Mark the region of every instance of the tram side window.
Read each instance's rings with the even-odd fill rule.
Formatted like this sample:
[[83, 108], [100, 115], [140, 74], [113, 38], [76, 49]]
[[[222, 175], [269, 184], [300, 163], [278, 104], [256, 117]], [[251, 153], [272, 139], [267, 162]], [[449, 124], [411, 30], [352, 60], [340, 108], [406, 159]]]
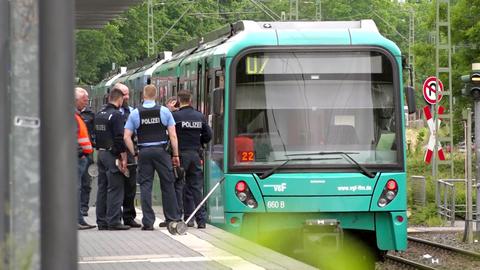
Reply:
[[137, 93], [137, 97], [136, 99], [137, 103], [136, 107], [138, 107], [141, 103], [142, 105], [142, 92], [144, 91], [140, 91]]
[[[224, 121], [224, 114], [223, 109], [221, 113], [222, 114], [214, 116], [216, 117], [217, 124], [215, 129], [214, 132], [216, 132], [216, 140], [215, 144], [222, 144], [223, 146], [223, 141]], [[222, 88], [224, 87], [223, 78], [223, 73], [215, 76], [215, 81], [217, 82], [218, 80], [218, 86], [216, 82], [217, 89], [218, 88]], [[225, 104], [225, 103], [224, 99], [221, 104]], [[223, 99], [225, 98], [225, 95], [223, 95]]]
[[218, 144], [222, 144], [223, 146], [223, 135], [224, 129], [223, 131], [224, 125], [224, 115], [222, 111], [222, 114], [218, 115], [214, 114], [213, 117], [213, 128], [214, 138], [213, 142], [216, 146]]
[[97, 95], [96, 98], [96, 107], [95, 105], [96, 112], [99, 112], [104, 103], [103, 102], [103, 96], [101, 95]]
[[189, 89], [191, 91], [192, 95], [192, 107], [198, 109], [197, 105], [199, 104], [198, 101], [198, 97], [197, 84], [197, 80], [193, 80], [189, 81], [190, 86]]
[[[224, 115], [223, 111], [219, 114], [213, 114], [213, 110], [209, 110], [212, 115], [212, 125], [213, 137], [211, 142], [212, 148], [212, 159], [216, 161], [221, 168], [223, 165], [224, 141], [223, 142], [224, 132]], [[214, 93], [213, 89], [214, 85], [210, 84], [209, 89], [208, 99], [211, 103], [213, 100], [213, 93]], [[220, 80], [219, 76], [217, 74], [215, 77], [215, 81]], [[219, 106], [222, 104], [213, 104], [213, 106]], [[208, 106], [212, 109], [212, 104]], [[224, 100], [222, 101], [224, 104]], [[224, 99], [224, 95], [223, 98]]]
[[212, 89], [213, 84], [212, 84], [213, 79], [210, 77], [208, 77], [207, 81], [205, 97], [205, 109], [204, 113], [207, 114], [209, 114], [211, 110], [210, 98], [210, 94], [212, 90], [211, 87]]
[[164, 87], [165, 89], [165, 93], [164, 93], [167, 99], [168, 98], [172, 96], [172, 84], [170, 80], [166, 80], [168, 81], [165, 81]]

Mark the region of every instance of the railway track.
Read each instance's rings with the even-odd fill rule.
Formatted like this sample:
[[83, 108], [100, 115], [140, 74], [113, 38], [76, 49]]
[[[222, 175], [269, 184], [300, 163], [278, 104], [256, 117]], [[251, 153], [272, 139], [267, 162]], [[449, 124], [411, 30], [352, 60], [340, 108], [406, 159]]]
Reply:
[[[480, 253], [478, 253], [423, 239], [409, 236], [408, 239], [409, 245], [407, 251], [401, 253], [391, 252], [386, 255], [386, 262], [403, 268], [414, 269], [439, 270], [462, 269], [466, 270], [475, 269], [480, 269]], [[430, 257], [426, 257], [427, 254]]]
[[401, 268], [403, 269], [411, 269], [430, 270], [437, 270], [437, 269], [414, 261], [397, 256], [389, 254], [388, 253], [385, 257], [387, 263], [390, 262], [393, 264], [398, 265], [405, 266]]
[[420, 244], [435, 248], [442, 250], [445, 250], [449, 252], [461, 255], [478, 260], [480, 260], [480, 253], [475, 252], [458, 248], [443, 244], [438, 243], [423, 239], [409, 236], [408, 239], [409, 242], [412, 242], [416, 244]]

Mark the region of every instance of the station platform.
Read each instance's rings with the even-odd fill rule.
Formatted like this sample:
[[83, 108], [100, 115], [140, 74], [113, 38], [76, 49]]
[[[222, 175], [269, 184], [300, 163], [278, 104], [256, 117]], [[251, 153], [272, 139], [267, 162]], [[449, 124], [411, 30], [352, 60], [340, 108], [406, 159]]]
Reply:
[[460, 220], [458, 220], [454, 222], [454, 226], [451, 226], [450, 222], [448, 222], [448, 226], [429, 227], [415, 226], [411, 226], [407, 228], [408, 233], [418, 233], [439, 232], [456, 232], [463, 231], [465, 228], [465, 222]]
[[[173, 236], [164, 228], [159, 228], [158, 224], [162, 220], [161, 207], [155, 208], [157, 218], [154, 231], [143, 231], [139, 228], [135, 228], [125, 231], [99, 231], [98, 228], [78, 231], [79, 251], [79, 270], [140, 269], [144, 270], [169, 269], [265, 269], [317, 269], [306, 264], [261, 246], [208, 224], [206, 229], [189, 228], [186, 235]], [[95, 209], [91, 208], [86, 219], [88, 223], [95, 224]], [[137, 209], [137, 222], [141, 221], [141, 211]]]

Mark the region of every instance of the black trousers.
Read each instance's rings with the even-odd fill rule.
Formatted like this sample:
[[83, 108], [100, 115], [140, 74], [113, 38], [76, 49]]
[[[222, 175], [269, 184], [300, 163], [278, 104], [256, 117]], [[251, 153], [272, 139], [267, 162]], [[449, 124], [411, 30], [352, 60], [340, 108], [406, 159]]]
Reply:
[[[137, 166], [128, 166], [130, 176], [129, 178], [125, 177], [124, 180], [124, 197], [122, 207], [123, 205], [123, 215], [122, 213], [124, 223], [128, 223], [134, 220], [136, 216], [136, 212], [134, 202], [136, 193], [137, 177]], [[132, 164], [135, 162], [134, 157], [130, 154], [128, 154], [128, 164]]]
[[[85, 169], [81, 177], [81, 182], [80, 203], [80, 208], [82, 213], [88, 213], [90, 196], [91, 189], [92, 177], [89, 175], [87, 170]], [[87, 169], [93, 162], [94, 164], [93, 159], [91, 154], [86, 157], [87, 161], [86, 166]]]
[[141, 196], [141, 204], [143, 215], [142, 224], [145, 226], [152, 226], [155, 221], [155, 215], [152, 206], [152, 191], [154, 172], [156, 171], [160, 179], [160, 185], [162, 197], [163, 210], [165, 218], [167, 222], [181, 220], [181, 215], [178, 207], [174, 184], [173, 166], [170, 155], [162, 146], [154, 146], [152, 147], [148, 147], [140, 148], [138, 163], [138, 182], [140, 186]]
[[[203, 198], [204, 179], [203, 176], [201, 161], [198, 151], [188, 150], [184, 151], [180, 150], [180, 156], [181, 166], [185, 169], [186, 177], [185, 185], [183, 195], [183, 203], [184, 219], [186, 220], [193, 212], [195, 208], [199, 205]], [[207, 217], [205, 205], [203, 205], [195, 215], [195, 219], [198, 224], [202, 224], [206, 223], [206, 219]]]
[[116, 157], [108, 151], [103, 150], [99, 150], [98, 155], [98, 161], [97, 163], [99, 172], [98, 181], [98, 187], [96, 207], [96, 217], [98, 226], [113, 226], [121, 223], [121, 207], [123, 202], [124, 192], [124, 175], [119, 170], [115, 163]]

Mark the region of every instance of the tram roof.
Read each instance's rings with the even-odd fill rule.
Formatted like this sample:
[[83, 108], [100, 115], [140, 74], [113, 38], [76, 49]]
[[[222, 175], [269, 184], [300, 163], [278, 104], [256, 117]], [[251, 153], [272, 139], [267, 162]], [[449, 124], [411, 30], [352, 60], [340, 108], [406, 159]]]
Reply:
[[374, 21], [370, 19], [356, 21], [278, 21], [272, 22], [244, 20], [224, 26], [201, 37], [196, 38], [179, 45], [173, 51], [174, 55], [167, 63], [188, 57], [195, 53], [198, 57], [198, 52], [206, 51], [210, 48], [215, 48], [215, 54], [232, 57], [241, 50], [251, 46], [294, 46], [325, 45], [345, 45], [376, 46], [385, 48], [398, 57], [401, 53], [397, 45], [390, 40], [381, 35]]
[[75, 13], [76, 29], [84, 29], [101, 28], [109, 22], [117, 17], [125, 11], [132, 6], [143, 2], [143, 0], [75, 0]]

